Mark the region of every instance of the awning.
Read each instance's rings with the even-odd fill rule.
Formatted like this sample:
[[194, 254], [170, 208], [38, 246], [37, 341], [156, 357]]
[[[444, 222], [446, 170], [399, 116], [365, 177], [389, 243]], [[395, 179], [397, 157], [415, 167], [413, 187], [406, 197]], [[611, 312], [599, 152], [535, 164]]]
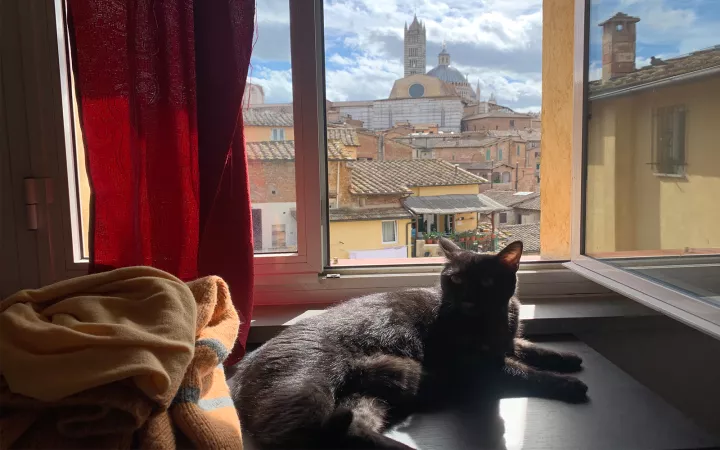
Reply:
[[404, 206], [409, 210], [416, 214], [455, 214], [473, 212], [488, 214], [495, 212], [507, 211], [511, 209], [501, 204], [482, 194], [469, 194], [465, 195], [458, 195], [426, 196], [428, 197], [416, 196], [408, 197], [403, 200]]

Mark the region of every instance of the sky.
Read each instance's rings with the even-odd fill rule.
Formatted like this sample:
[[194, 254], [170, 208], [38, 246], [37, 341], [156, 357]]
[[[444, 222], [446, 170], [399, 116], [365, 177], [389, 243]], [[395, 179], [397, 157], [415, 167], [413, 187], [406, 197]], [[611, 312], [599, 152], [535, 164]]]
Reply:
[[[326, 98], [331, 101], [386, 99], [395, 80], [403, 76], [403, 26], [412, 21], [414, 12], [427, 28], [427, 71], [434, 67], [444, 40], [451, 55], [451, 64], [466, 75], [473, 89], [479, 81], [483, 100], [493, 92], [499, 103], [519, 111], [539, 111], [541, 103], [542, 0], [324, 0], [326, 76]], [[720, 24], [720, 0], [592, 0], [591, 9], [590, 78], [599, 79], [601, 33], [596, 24], [620, 11], [639, 17], [637, 57], [638, 67], [647, 65], [651, 56], [667, 58], [720, 43], [720, 38], [712, 39]], [[288, 0], [263, 0], [257, 2], [257, 38], [251, 62], [251, 80], [263, 86], [267, 103], [289, 102], [291, 98], [289, 19]]]
[[589, 77], [592, 81], [601, 78], [602, 28], [597, 25], [619, 11], [641, 19], [636, 25], [637, 36], [636, 55], [636, 68], [649, 65], [651, 57], [666, 59], [683, 55], [720, 44], [720, 0], [592, 0], [590, 14], [590, 59]]

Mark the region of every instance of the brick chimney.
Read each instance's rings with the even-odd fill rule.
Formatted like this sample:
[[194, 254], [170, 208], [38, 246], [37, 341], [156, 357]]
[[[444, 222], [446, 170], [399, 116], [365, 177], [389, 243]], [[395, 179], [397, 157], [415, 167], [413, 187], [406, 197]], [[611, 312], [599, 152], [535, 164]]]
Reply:
[[635, 64], [636, 52], [636, 23], [640, 21], [638, 17], [633, 17], [621, 12], [620, 12], [598, 25], [603, 27], [602, 36], [602, 81], [605, 82], [613, 78], [627, 74], [636, 70]]

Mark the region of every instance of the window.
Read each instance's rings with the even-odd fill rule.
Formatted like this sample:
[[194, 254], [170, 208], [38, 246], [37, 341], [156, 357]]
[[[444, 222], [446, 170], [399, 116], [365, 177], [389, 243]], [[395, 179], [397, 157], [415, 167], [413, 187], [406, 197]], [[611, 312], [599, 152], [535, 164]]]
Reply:
[[[367, 11], [353, 12], [364, 15], [360, 23], [370, 23], [368, 28], [349, 29], [342, 11], [351, 1], [322, 1], [278, 3], [257, 2], [257, 33], [249, 79], [249, 92], [255, 96], [243, 113], [247, 145], [256, 149], [288, 143], [287, 151], [295, 157], [277, 161], [271, 165], [257, 158], [248, 161], [256, 243], [256, 271], [262, 296], [273, 275], [285, 273], [316, 276], [339, 261], [341, 265], [355, 265], [363, 258], [352, 259], [351, 252], [384, 250], [383, 243], [391, 237], [404, 256], [393, 262], [383, 256], [381, 264], [406, 264], [406, 259], [425, 257], [414, 253], [413, 226], [419, 229], [415, 216], [408, 210], [407, 198], [449, 195], [476, 195], [478, 184], [452, 184], [424, 190], [421, 181], [411, 188], [413, 195], [356, 194], [348, 188], [352, 164], [401, 162], [411, 164], [413, 152], [433, 159], [431, 152], [418, 153], [420, 140], [403, 139], [389, 130], [407, 121], [413, 126], [425, 125], [431, 138], [439, 136], [438, 126], [444, 123], [444, 132], [459, 134], [463, 111], [462, 102], [450, 99], [435, 99], [443, 108], [419, 108], [412, 98], [389, 99], [394, 82], [403, 76], [393, 68], [405, 66], [403, 52], [396, 56], [385, 47], [383, 30], [401, 28], [406, 12], [399, 7], [390, 14], [367, 17]], [[539, 45], [522, 51], [532, 53], [535, 63], [530, 73], [522, 66], [497, 67], [506, 75], [506, 82], [500, 83], [498, 98], [514, 98], [502, 106], [539, 110], [539, 92], [525, 93], [524, 85], [537, 84], [541, 71]], [[466, 14], [466, 3], [451, 0], [446, 9], [428, 12], [428, 17], [418, 17], [433, 29], [451, 29], [450, 42], [458, 42], [459, 51], [476, 43], [462, 30], [448, 26], [458, 15]], [[460, 228], [481, 229], [490, 221], [484, 217], [473, 219], [468, 215], [461, 221], [453, 215], [445, 214], [428, 220], [437, 233], [452, 235]], [[486, 62], [472, 59], [462, 63], [472, 77], [484, 77]], [[437, 61], [424, 59], [425, 47], [420, 47], [411, 64], [425, 73], [425, 65], [435, 66]], [[477, 20], [487, 13], [507, 15], [507, 11], [482, 4], [467, 20]], [[72, 173], [81, 178], [81, 158], [72, 157]], [[440, 45], [442, 37], [427, 35], [429, 49]], [[493, 156], [491, 148], [485, 148], [486, 160], [503, 159], [502, 150]], [[425, 45], [425, 35], [408, 37], [408, 43]], [[252, 121], [260, 116], [256, 112], [268, 113], [274, 122]], [[541, 27], [532, 27], [532, 40], [539, 44]], [[534, 4], [532, 17], [542, 17], [540, 7]], [[355, 136], [345, 133], [351, 124], [356, 127]], [[490, 179], [500, 183], [500, 173], [491, 173]], [[329, 190], [336, 194], [329, 211]], [[440, 260], [434, 254], [427, 263], [437, 264]], [[387, 235], [389, 226], [381, 223], [393, 223], [392, 235]], [[38, 55], [33, 55], [32, 61], [43, 61]], [[326, 85], [319, 85], [314, 80], [324, 80]], [[80, 150], [70, 146], [73, 155]], [[508, 39], [500, 32], [498, 39]], [[369, 173], [383, 173], [371, 168]], [[394, 181], [391, 175], [382, 180]], [[326, 61], [317, 59], [324, 53]]]
[[683, 175], [685, 167], [685, 140], [686, 112], [683, 106], [659, 107], [653, 111], [654, 142], [653, 165], [655, 173], [667, 175]]
[[502, 161], [503, 159], [503, 150], [502, 148], [498, 148], [498, 161]]
[[507, 223], [507, 213], [504, 212], [499, 214], [499, 223], [503, 224]]
[[419, 98], [423, 96], [425, 91], [425, 89], [423, 85], [419, 83], [415, 83], [410, 86], [409, 91], [409, 95], [414, 98]]
[[272, 129], [272, 133], [271, 140], [274, 141], [284, 141], [285, 139], [285, 129], [283, 128], [274, 128]]
[[518, 143], [516, 146], [516, 156], [520, 156], [520, 146]]
[[[720, 272], [720, 229], [717, 225], [717, 201], [715, 193], [720, 191], [720, 154], [717, 150], [715, 121], [706, 118], [720, 116], [720, 74], [711, 59], [720, 57], [719, 39], [715, 34], [696, 41], [686, 41], [687, 24], [679, 17], [668, 19], [661, 36], [653, 31], [649, 10], [621, 2], [590, 0], [589, 5], [589, 22], [575, 25], [589, 30], [586, 54], [577, 52], [576, 67], [585, 66], [585, 103], [582, 111], [578, 106], [574, 116], [584, 122], [585, 136], [577, 133], [573, 157], [582, 161], [583, 174], [576, 183], [575, 192], [582, 193], [575, 208], [577, 230], [573, 251], [573, 264], [587, 275], [620, 292], [715, 336], [720, 336], [720, 318], [715, 307], [720, 306], [720, 285], [716, 281]], [[684, 5], [684, 13], [699, 16], [692, 26], [714, 29], [720, 26], [720, 2]]]
[[509, 125], [511, 129], [514, 129], [515, 127], [515, 120], [511, 119], [509, 121]]
[[384, 244], [397, 243], [397, 221], [382, 221], [382, 243]]
[[502, 175], [502, 182], [505, 183], [510, 183], [511, 181], [511, 173], [509, 172], [503, 172]]

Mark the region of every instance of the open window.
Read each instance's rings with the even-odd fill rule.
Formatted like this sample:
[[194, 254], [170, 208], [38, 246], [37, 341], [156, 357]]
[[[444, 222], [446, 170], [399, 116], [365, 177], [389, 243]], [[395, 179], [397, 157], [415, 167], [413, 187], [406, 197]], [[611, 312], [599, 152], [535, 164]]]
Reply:
[[[539, 117], [541, 64], [540, 5], [522, 14], [523, 36], [508, 43], [516, 46], [502, 51], [451, 26], [451, 18], [466, 12], [464, 2], [448, 2], [449, 12], [426, 6], [413, 12], [396, 6], [393, 15], [348, 9], [348, 1], [289, 1], [257, 3], [258, 31], [243, 108], [253, 207], [257, 303], [333, 301], [371, 290], [433, 285], [443, 259], [437, 241], [443, 235], [467, 249], [484, 252], [496, 251], [508, 242], [519, 239], [526, 243], [522, 276], [534, 279], [524, 294], [577, 292], [578, 277], [560, 287], [556, 279], [537, 276], [544, 269], [565, 276], [556, 263], [537, 267], [530, 265], [542, 259], [556, 260], [558, 253], [545, 253], [540, 231], [541, 202], [525, 203], [527, 192], [540, 194], [541, 121]], [[15, 34], [33, 36], [38, 45], [31, 58], [18, 51], [17, 60], [33, 60], [33, 66], [13, 65], [25, 71], [26, 92], [42, 92], [38, 103], [26, 98], [17, 110], [31, 109], [42, 114], [25, 114], [45, 141], [33, 144], [38, 161], [50, 161], [42, 151], [58, 161], [46, 175], [54, 185], [52, 206], [45, 208], [53, 223], [40, 246], [22, 254], [34, 254], [35, 265], [49, 264], [54, 272], [41, 283], [87, 273], [89, 249], [89, 191], [74, 96], [63, 0], [44, 0], [47, 9], [23, 4], [26, 23], [19, 24]], [[519, 67], [508, 73], [504, 63], [481, 65], [471, 55], [504, 51], [525, 54], [533, 64], [530, 73]], [[467, 30], [477, 29], [485, 12], [518, 19], [515, 11], [495, 4], [469, 16]], [[450, 30], [447, 45], [426, 30], [430, 24]], [[521, 201], [534, 217], [532, 223], [515, 223]], [[29, 190], [45, 196], [43, 181], [29, 180]], [[559, 227], [553, 234], [569, 241], [569, 227]], [[396, 29], [391, 40], [377, 30]], [[46, 130], [56, 131], [50, 144]], [[25, 226], [18, 214], [12, 219]], [[30, 172], [17, 168], [20, 177]], [[351, 20], [359, 26], [349, 30]]]
[[[720, 332], [720, 235], [715, 194], [720, 188], [720, 158], [714, 138], [715, 124], [711, 118], [720, 116], [720, 40], [714, 32], [695, 40], [687, 32], [694, 29], [715, 29], [719, 24], [720, 4], [705, 3], [701, 12], [696, 4], [677, 5], [677, 14], [663, 22], [663, 33], [658, 34], [654, 14], [642, 4], [592, 0], [576, 2], [576, 36], [586, 36], [585, 46], [576, 46], [576, 83], [574, 159], [576, 163], [574, 221], [578, 231], [573, 238], [573, 260], [570, 266], [594, 280], [717, 337]], [[691, 25], [679, 17], [693, 17]]]

